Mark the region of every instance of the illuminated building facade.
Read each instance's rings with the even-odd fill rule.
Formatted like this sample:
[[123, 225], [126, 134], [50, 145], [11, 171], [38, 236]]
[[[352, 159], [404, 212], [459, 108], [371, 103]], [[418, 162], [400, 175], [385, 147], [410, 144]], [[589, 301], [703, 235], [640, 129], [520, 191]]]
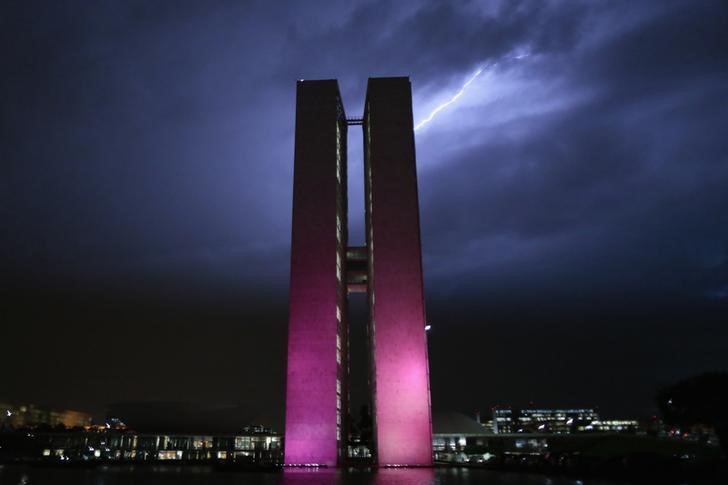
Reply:
[[0, 403], [0, 425], [15, 428], [19, 428], [43, 426], [55, 427], [61, 425], [67, 428], [84, 427], [91, 425], [92, 417], [88, 414], [83, 412], [72, 410], [58, 410], [37, 406], [33, 404], [20, 404]]
[[588, 424], [583, 424], [576, 427], [578, 432], [586, 431], [614, 433], [637, 433], [640, 429], [640, 423], [636, 420], [631, 420], [620, 419], [616, 420], [595, 420]]
[[508, 434], [513, 432], [514, 425], [513, 420], [513, 412], [511, 408], [493, 408], [492, 428], [494, 433]]
[[[349, 292], [367, 292], [369, 304], [369, 327], [375, 457], [379, 466], [423, 466], [432, 465], [432, 441], [415, 155], [410, 83], [408, 78], [369, 78], [363, 119], [346, 119], [336, 80], [298, 81], [293, 201], [285, 444], [285, 464], [338, 466], [346, 459], [346, 417], [348, 413], [348, 352], [347, 301]], [[348, 125], [363, 125], [364, 145], [366, 247], [348, 247], [346, 142]]]
[[600, 422], [598, 412], [594, 409], [588, 408], [566, 409], [528, 409], [514, 410], [510, 408], [494, 408], [493, 413], [493, 432], [497, 434], [522, 433], [547, 433], [566, 434], [585, 430], [594, 423]]
[[234, 435], [199, 435], [177, 434], [139, 433], [129, 431], [104, 430], [97, 432], [50, 432], [44, 431], [27, 434], [27, 445], [16, 450], [0, 449], [0, 460], [4, 453], [11, 452], [9, 456], [30, 460], [34, 463], [41, 462], [82, 462], [90, 464], [95, 461], [136, 463], [140, 462], [181, 461], [188, 463], [203, 463], [253, 465], [276, 465], [280, 463], [281, 455], [281, 437], [269, 430], [259, 431], [246, 430]]

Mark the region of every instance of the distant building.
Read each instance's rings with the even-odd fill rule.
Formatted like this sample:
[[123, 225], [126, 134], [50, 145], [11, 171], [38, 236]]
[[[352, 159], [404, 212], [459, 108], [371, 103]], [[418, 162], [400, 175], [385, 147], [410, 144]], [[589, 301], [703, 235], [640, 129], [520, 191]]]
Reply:
[[457, 412], [433, 413], [433, 451], [435, 460], [439, 462], [463, 462], [471, 460], [467, 456], [466, 451], [471, 452], [475, 449], [484, 448], [487, 443], [487, 437], [493, 435], [491, 428], [482, 425], [478, 420], [479, 416], [475, 419]]
[[595, 409], [589, 408], [563, 409], [548, 409], [532, 408], [524, 409], [502, 408], [493, 408], [493, 432], [497, 434], [524, 433], [546, 433], [565, 434], [583, 431], [594, 422], [600, 422], [598, 413]]
[[202, 463], [256, 465], [278, 465], [281, 461], [281, 436], [267, 429], [255, 429], [251, 428], [236, 434], [216, 435], [176, 434], [121, 432], [109, 429], [98, 432], [81, 430], [35, 431], [31, 433], [16, 431], [0, 435], [4, 440], [0, 440], [0, 463], [3, 459], [38, 460], [54, 462], [82, 462], [93, 461], [116, 462], [142, 462], [173, 461], [191, 463]]
[[579, 425], [576, 431], [580, 432], [587, 431], [616, 433], [636, 433], [640, 428], [640, 423], [636, 420], [597, 420], [587, 425]]
[[591, 408], [561, 409], [523, 409], [503, 408], [495, 407], [493, 411], [492, 428], [494, 434], [534, 433], [539, 434], [565, 434], [594, 432], [601, 433], [635, 433], [641, 430], [638, 420], [602, 420], [596, 410]]
[[492, 420], [492, 429], [494, 434], [509, 434], [514, 432], [513, 412], [511, 408], [494, 408]]
[[37, 406], [33, 404], [20, 404], [0, 403], [0, 424], [4, 427], [19, 428], [45, 426], [56, 427], [60, 425], [68, 428], [91, 426], [92, 418], [89, 414], [83, 412], [72, 410], [58, 410]]

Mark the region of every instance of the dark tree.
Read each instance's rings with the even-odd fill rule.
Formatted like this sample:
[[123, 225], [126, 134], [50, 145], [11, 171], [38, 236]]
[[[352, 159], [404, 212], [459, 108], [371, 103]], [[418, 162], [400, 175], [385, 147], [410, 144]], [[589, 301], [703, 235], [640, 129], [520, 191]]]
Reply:
[[682, 380], [658, 391], [656, 399], [665, 423], [678, 426], [704, 425], [713, 427], [724, 453], [728, 453], [728, 373], [713, 372], [702, 374]]

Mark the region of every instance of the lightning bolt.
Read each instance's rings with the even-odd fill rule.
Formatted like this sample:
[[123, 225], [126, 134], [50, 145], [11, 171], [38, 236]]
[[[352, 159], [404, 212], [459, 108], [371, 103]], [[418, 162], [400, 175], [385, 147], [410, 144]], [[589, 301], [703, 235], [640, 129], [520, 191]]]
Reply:
[[415, 132], [428, 123], [441, 111], [458, 100], [464, 93], [470, 84], [483, 72], [483, 68], [478, 68], [464, 84], [458, 92], [445, 102], [439, 105], [425, 118], [416, 125], [414, 128]]
[[[490, 69], [496, 67], [499, 63], [497, 62], [493, 64], [478, 68], [462, 86], [458, 92], [445, 102], [439, 105], [425, 118], [418, 123], [414, 128], [415, 132], [428, 123], [440, 112], [458, 100], [464, 93], [467, 89], [484, 70], [485, 69]], [[504, 58], [507, 60], [514, 60], [518, 61], [530, 56], [530, 53], [526, 52], [519, 53], [520, 54]]]

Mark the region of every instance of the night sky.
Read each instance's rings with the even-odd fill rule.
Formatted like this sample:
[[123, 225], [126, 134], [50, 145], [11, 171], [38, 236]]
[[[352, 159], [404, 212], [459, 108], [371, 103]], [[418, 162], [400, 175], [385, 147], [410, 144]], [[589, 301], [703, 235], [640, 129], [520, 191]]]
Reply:
[[[367, 77], [408, 75], [412, 80], [415, 124], [453, 97], [472, 79], [459, 97], [416, 131], [427, 312], [430, 324], [431, 399], [436, 410], [487, 411], [492, 405], [599, 406], [607, 418], [651, 415], [656, 388], [697, 372], [728, 369], [728, 8], [724, 1], [524, 2], [147, 2], [78, 1], [3, 2], [0, 8], [0, 338], [0, 399], [82, 409], [102, 417], [107, 404], [128, 401], [171, 401], [218, 409], [238, 409], [246, 421], [267, 421], [280, 429], [283, 416], [296, 79], [338, 78], [348, 116], [361, 116]], [[363, 242], [362, 131], [349, 128], [350, 243]]]

